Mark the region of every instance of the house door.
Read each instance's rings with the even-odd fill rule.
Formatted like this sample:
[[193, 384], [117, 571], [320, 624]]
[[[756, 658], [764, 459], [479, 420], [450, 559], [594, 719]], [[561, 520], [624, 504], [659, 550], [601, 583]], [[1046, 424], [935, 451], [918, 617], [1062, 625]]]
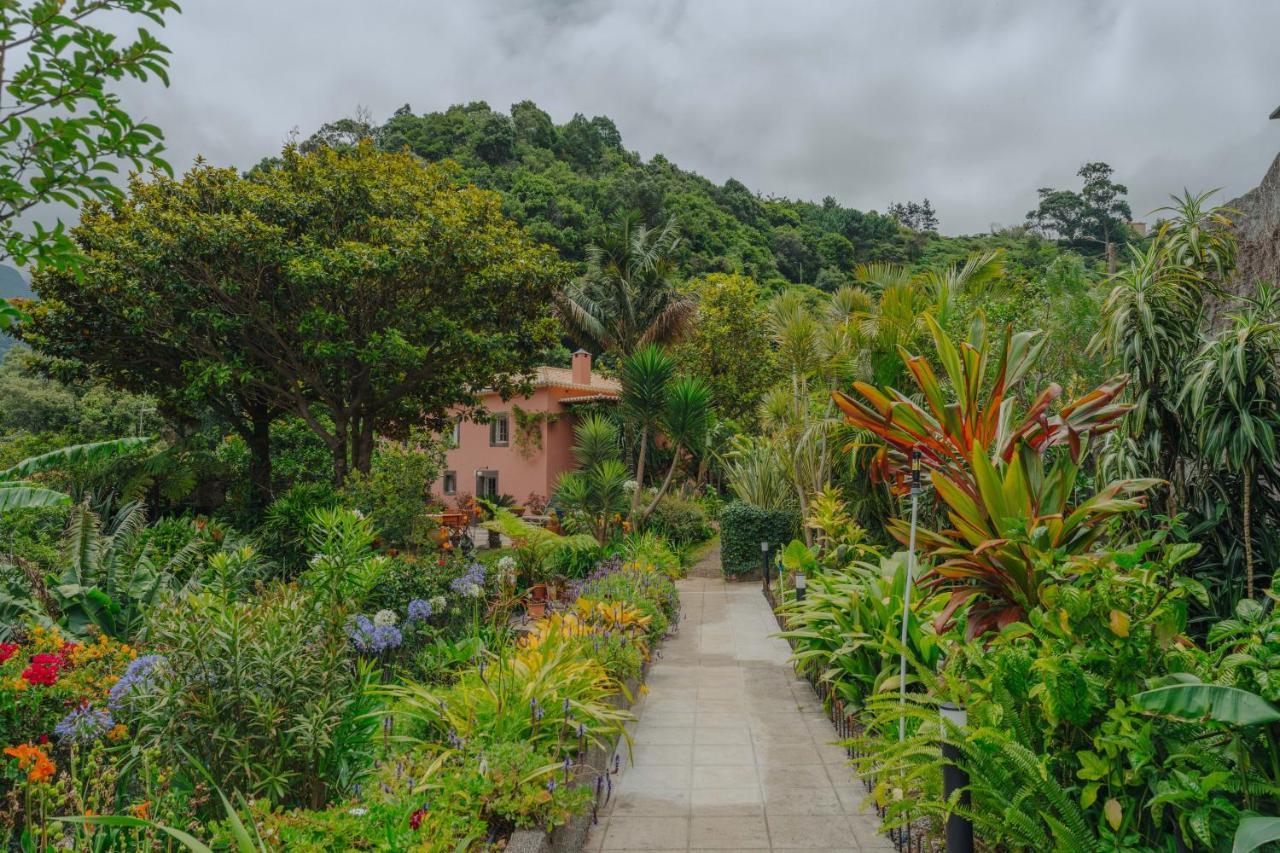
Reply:
[[477, 497], [486, 498], [492, 498], [499, 495], [498, 486], [498, 472], [495, 470], [479, 470], [476, 476], [476, 489], [475, 493]]

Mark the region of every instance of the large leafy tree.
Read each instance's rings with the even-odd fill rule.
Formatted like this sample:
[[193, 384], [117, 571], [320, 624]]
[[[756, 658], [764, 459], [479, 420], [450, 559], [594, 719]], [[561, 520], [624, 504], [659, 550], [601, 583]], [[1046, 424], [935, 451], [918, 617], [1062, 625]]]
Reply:
[[76, 204], [86, 200], [118, 199], [123, 191], [109, 180], [123, 162], [139, 170], [150, 166], [167, 168], [160, 156], [162, 135], [156, 126], [134, 119], [122, 106], [113, 85], [127, 78], [144, 81], [154, 76], [167, 84], [167, 49], [145, 28], [139, 27], [133, 40], [122, 39], [115, 33], [144, 22], [162, 26], [164, 16], [179, 9], [174, 0], [8, 0], [0, 5], [0, 156], [0, 253], [19, 264], [62, 265], [75, 262], [75, 247], [59, 220], [49, 227], [38, 220], [30, 231], [19, 224], [24, 213], [49, 203]]
[[683, 371], [703, 379], [710, 388], [715, 409], [722, 415], [747, 424], [754, 422], [761, 395], [774, 381], [777, 370], [759, 287], [752, 279], [743, 276], [716, 273], [694, 282], [692, 288], [698, 299], [694, 322], [686, 338], [673, 351]]
[[635, 214], [625, 214], [588, 250], [587, 272], [565, 290], [558, 304], [560, 316], [573, 337], [583, 345], [624, 356], [647, 344], [664, 344], [676, 341], [684, 332], [694, 314], [694, 302], [676, 288], [674, 256], [679, 240], [674, 220], [669, 219], [660, 227], [652, 228], [642, 223]]
[[84, 283], [60, 272], [38, 278], [34, 286], [48, 305], [34, 321], [38, 339], [114, 376], [124, 376], [137, 348], [177, 353], [182, 392], [201, 404], [227, 395], [301, 418], [330, 450], [334, 480], [341, 483], [349, 470], [369, 471], [376, 434], [402, 434], [412, 423], [443, 430], [454, 406], [474, 404], [476, 391], [489, 386], [510, 395], [522, 387], [536, 355], [553, 338], [554, 322], [547, 307], [565, 272], [551, 250], [537, 246], [501, 213], [498, 196], [462, 183], [452, 165], [425, 165], [408, 153], [380, 153], [367, 141], [344, 151], [322, 146], [307, 155], [287, 147], [279, 163], [245, 176], [199, 163], [181, 180], [136, 181], [126, 203], [89, 211], [76, 232], [90, 258]]
[[1099, 249], [1107, 260], [1109, 269], [1114, 270], [1114, 245], [1128, 233], [1127, 223], [1133, 216], [1126, 198], [1127, 186], [1112, 181], [1113, 167], [1103, 162], [1091, 162], [1083, 165], [1076, 175], [1083, 180], [1080, 192], [1050, 188], [1040, 188], [1038, 208], [1027, 213], [1027, 223], [1043, 233], [1053, 236], [1072, 246]]

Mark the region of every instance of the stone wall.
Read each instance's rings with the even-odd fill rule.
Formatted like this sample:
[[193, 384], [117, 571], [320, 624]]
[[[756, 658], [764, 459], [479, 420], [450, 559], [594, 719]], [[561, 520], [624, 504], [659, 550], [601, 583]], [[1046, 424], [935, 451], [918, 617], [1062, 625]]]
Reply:
[[1280, 283], [1280, 156], [1277, 156], [1259, 186], [1226, 205], [1240, 212], [1236, 215], [1236, 226], [1240, 241], [1237, 269], [1230, 284], [1231, 291], [1237, 294], [1253, 292], [1255, 282], [1264, 280]]

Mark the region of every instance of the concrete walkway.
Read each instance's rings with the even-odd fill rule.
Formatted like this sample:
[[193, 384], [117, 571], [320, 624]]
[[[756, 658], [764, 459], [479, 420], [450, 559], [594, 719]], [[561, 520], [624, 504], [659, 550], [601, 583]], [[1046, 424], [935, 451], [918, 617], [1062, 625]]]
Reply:
[[878, 833], [875, 813], [860, 807], [866, 791], [855, 778], [842, 749], [832, 743], [837, 736], [808, 683], [794, 675], [785, 641], [769, 636], [779, 630], [756, 583], [729, 584], [700, 570], [679, 584], [685, 618], [677, 634], [665, 642], [648, 676], [649, 692], [633, 709], [640, 719], [633, 727], [634, 762], [629, 765], [625, 745], [620, 750], [624, 769], [614, 780], [613, 797], [586, 841], [585, 851], [655, 850], [660, 851], [736, 850], [891, 851], [892, 845]]

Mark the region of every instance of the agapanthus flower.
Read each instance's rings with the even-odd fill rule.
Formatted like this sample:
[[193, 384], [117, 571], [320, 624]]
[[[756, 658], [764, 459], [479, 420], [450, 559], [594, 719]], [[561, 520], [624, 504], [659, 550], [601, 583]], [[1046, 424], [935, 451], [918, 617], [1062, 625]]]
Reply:
[[456, 593], [466, 597], [477, 598], [482, 595], [486, 577], [485, 567], [477, 561], [469, 564], [465, 573], [452, 581], [450, 585], [452, 590]]
[[108, 695], [107, 707], [112, 710], [119, 710], [125, 703], [134, 690], [150, 681], [156, 668], [164, 661], [163, 655], [149, 654], [137, 658], [130, 662], [123, 675], [111, 688]]
[[430, 618], [434, 609], [430, 603], [422, 599], [414, 599], [409, 602], [407, 609], [407, 622], [425, 621]]
[[365, 615], [360, 614], [347, 626], [348, 635], [353, 645], [360, 651], [366, 653], [380, 653], [400, 646], [403, 640], [400, 630], [392, 625], [377, 625]]
[[390, 627], [395, 625], [398, 620], [397, 616], [394, 611], [388, 609], [378, 610], [373, 619], [375, 626], [380, 627]]
[[86, 703], [67, 714], [54, 728], [54, 732], [59, 738], [79, 743], [90, 743], [108, 734], [114, 726], [114, 721], [108, 711], [94, 708], [91, 704]]

